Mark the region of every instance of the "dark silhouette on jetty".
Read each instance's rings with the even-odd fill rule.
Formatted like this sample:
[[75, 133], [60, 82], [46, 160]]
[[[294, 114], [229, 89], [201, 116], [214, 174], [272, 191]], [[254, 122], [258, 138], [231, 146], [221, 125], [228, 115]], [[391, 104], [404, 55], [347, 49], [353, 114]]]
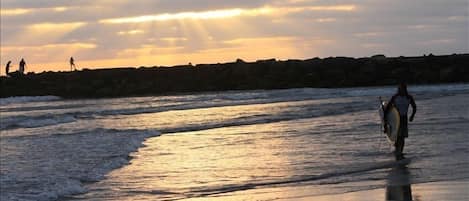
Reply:
[[311, 87], [347, 87], [393, 85], [403, 78], [410, 84], [431, 84], [440, 83], [469, 82], [469, 54], [458, 54], [437, 56], [431, 55], [416, 57], [402, 57], [388, 58], [383, 55], [378, 55], [368, 58], [333, 57], [321, 59], [317, 58], [302, 60], [296, 60], [278, 61], [274, 59], [251, 62], [245, 62], [240, 59], [233, 63], [188, 65], [169, 67], [160, 67], [120, 68], [91, 70], [85, 69], [80, 71], [66, 72], [55, 72], [29, 73], [23, 76], [7, 77], [0, 78], [0, 97], [22, 96], [54, 95], [69, 98], [89, 98], [158, 95], [193, 92], [233, 90], [276, 89]]

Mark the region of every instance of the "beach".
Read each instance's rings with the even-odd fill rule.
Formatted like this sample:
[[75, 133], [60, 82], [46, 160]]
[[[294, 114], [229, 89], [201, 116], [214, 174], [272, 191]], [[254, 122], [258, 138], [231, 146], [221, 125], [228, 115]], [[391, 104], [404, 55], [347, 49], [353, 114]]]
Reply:
[[[466, 179], [465, 181], [454, 181], [438, 182], [434, 182], [415, 184], [411, 186], [413, 196], [413, 200], [418, 201], [423, 200], [427, 201], [450, 200], [465, 200], [469, 199], [469, 193], [466, 191], [469, 187], [469, 183]], [[361, 191], [342, 194], [336, 195], [329, 195], [313, 197], [304, 198], [303, 200], [332, 200], [353, 201], [367, 201], [386, 200], [386, 189], [380, 187], [380, 189]], [[291, 200], [302, 200], [295, 198]]]
[[[223, 200], [278, 200], [291, 201], [295, 200], [304, 201], [312, 200], [317, 201], [331, 201], [335, 200], [346, 201], [377, 201], [404, 200], [406, 199], [387, 199], [388, 194], [386, 188], [378, 188], [378, 189], [358, 191], [338, 194], [323, 195], [317, 196], [312, 196], [305, 192], [299, 191], [292, 189], [287, 192], [280, 193], [274, 198], [268, 196], [264, 199], [262, 198], [244, 197], [240, 194], [236, 199], [220, 199]], [[412, 200], [417, 201], [430, 201], [453, 200], [467, 200], [469, 197], [467, 190], [469, 186], [469, 182], [466, 180], [464, 181], [456, 181], [434, 182], [415, 184], [411, 185], [412, 191]], [[184, 199], [187, 200], [220, 200], [217, 198], [194, 198], [192, 199]]]
[[396, 161], [390, 145], [381, 131], [378, 110], [379, 104], [378, 97], [389, 98], [396, 90], [394, 86], [331, 89], [311, 88], [215, 92], [194, 94], [103, 99], [86, 99], [70, 100], [52, 96], [1, 99], [0, 172], [1, 200], [344, 200], [392, 200], [410, 197], [414, 200], [451, 200], [462, 201], [468, 199], [469, 151], [467, 131], [469, 127], [469, 85], [464, 84], [410, 86], [409, 91], [416, 99], [418, 110], [415, 120], [409, 124], [409, 134], [404, 151], [405, 159]]

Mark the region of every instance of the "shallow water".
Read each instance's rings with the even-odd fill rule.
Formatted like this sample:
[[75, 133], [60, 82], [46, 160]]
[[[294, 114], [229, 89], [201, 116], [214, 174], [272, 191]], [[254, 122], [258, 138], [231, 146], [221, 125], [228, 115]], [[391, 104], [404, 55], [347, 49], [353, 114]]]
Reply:
[[[300, 89], [260, 91], [226, 92], [190, 95], [89, 100], [61, 100], [21, 99], [22, 104], [11, 100], [1, 102], [0, 173], [1, 200], [17, 199], [28, 200], [174, 200], [178, 199], [249, 200], [263, 199], [268, 200], [333, 194], [372, 189], [403, 183], [413, 184], [434, 181], [469, 180], [469, 143], [467, 133], [469, 129], [469, 85], [412, 86], [409, 90], [417, 100], [418, 110], [415, 121], [410, 124], [410, 130], [405, 149], [407, 159], [396, 163], [388, 142], [380, 131], [379, 118], [377, 114], [378, 96], [389, 97], [396, 90], [392, 87], [340, 89]], [[406, 170], [396, 172], [401, 166]]]

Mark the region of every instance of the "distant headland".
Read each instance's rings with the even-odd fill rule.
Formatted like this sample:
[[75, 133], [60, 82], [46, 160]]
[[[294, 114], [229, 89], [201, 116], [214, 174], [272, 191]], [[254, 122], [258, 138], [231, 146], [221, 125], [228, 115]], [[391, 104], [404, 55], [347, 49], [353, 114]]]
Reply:
[[389, 58], [383, 55], [377, 55], [365, 58], [334, 57], [279, 61], [274, 59], [251, 62], [245, 62], [239, 59], [230, 63], [187, 65], [168, 67], [133, 67], [90, 70], [86, 69], [80, 71], [31, 73], [0, 78], [0, 97], [54, 95], [66, 98], [92, 98], [158, 95], [193, 92], [234, 90], [277, 89], [311, 87], [321, 88], [344, 87], [374, 86], [395, 84], [400, 81], [405, 81], [411, 84], [427, 84], [465, 82], [469, 82], [469, 54], [457, 54], [436, 56], [431, 54], [418, 57], [397, 57]]

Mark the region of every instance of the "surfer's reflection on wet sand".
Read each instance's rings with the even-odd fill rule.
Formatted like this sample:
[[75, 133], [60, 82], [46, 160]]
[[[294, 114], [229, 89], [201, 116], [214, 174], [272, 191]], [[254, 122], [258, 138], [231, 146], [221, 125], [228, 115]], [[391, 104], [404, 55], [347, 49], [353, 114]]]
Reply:
[[408, 169], [406, 165], [407, 164], [399, 164], [391, 169], [388, 176], [387, 180], [386, 191], [386, 201], [412, 201], [412, 193], [409, 176], [410, 176]]

